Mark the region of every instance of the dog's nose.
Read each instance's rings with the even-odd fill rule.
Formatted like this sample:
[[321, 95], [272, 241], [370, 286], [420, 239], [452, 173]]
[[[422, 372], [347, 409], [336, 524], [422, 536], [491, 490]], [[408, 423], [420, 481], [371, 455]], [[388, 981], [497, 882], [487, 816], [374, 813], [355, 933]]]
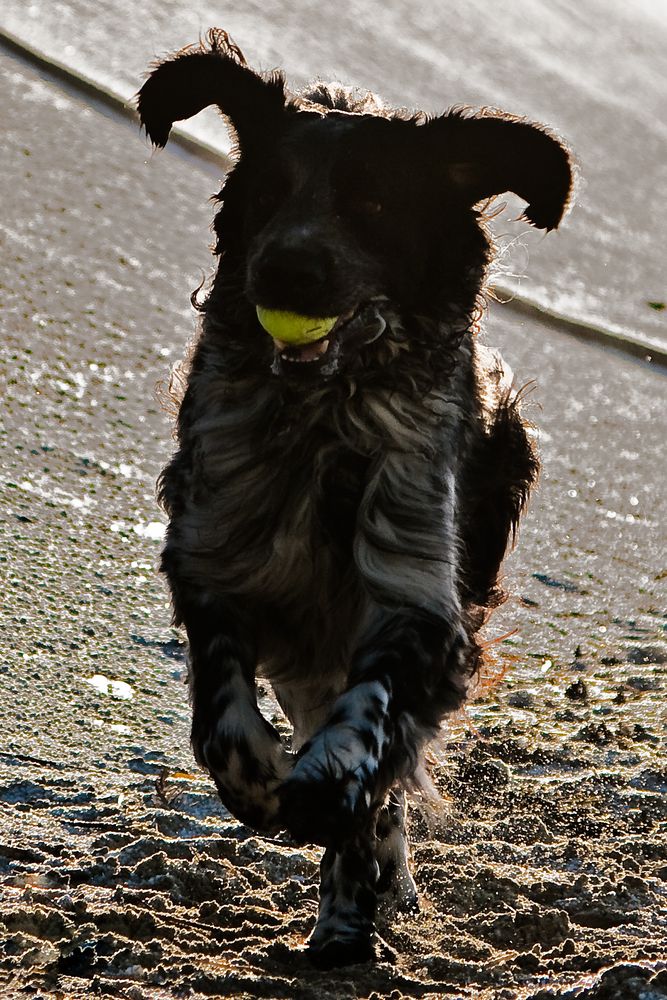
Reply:
[[278, 283], [282, 286], [306, 285], [312, 288], [322, 287], [326, 279], [327, 271], [326, 255], [322, 249], [315, 251], [311, 249], [290, 247], [286, 248], [277, 247], [264, 266], [265, 277]]
[[320, 244], [296, 244], [292, 241], [274, 241], [263, 249], [253, 262], [251, 273], [252, 296], [259, 302], [276, 307], [305, 310], [319, 307], [331, 280], [333, 257], [327, 247]]

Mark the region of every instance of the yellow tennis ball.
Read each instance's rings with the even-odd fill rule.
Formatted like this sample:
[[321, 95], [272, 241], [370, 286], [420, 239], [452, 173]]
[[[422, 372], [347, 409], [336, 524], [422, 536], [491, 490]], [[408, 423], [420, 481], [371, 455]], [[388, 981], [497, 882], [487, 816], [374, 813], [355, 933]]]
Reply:
[[338, 317], [319, 318], [309, 317], [286, 311], [265, 309], [257, 305], [256, 311], [260, 323], [273, 339], [281, 341], [288, 344], [299, 345], [316, 341], [327, 335], [336, 323]]

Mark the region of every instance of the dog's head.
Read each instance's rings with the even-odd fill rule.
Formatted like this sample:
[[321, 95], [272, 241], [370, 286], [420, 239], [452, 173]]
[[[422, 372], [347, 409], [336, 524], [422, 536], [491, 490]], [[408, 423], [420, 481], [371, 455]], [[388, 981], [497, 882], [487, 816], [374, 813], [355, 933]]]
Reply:
[[526, 201], [525, 219], [546, 231], [558, 227], [569, 200], [572, 182], [571, 158], [561, 142], [541, 127], [501, 113], [453, 110], [433, 118], [384, 108], [370, 95], [355, 96], [343, 89], [321, 85], [297, 97], [288, 94], [281, 74], [259, 75], [247, 66], [241, 52], [223, 31], [213, 29], [202, 46], [186, 49], [156, 67], [140, 91], [137, 105], [142, 123], [154, 145], [165, 146], [173, 122], [191, 117], [210, 104], [217, 104], [237, 135], [238, 160], [225, 185], [215, 227], [225, 268], [235, 274], [252, 323], [259, 329], [254, 307], [314, 317], [338, 318], [322, 339], [296, 345], [276, 340], [274, 372], [329, 375], [345, 367], [382, 336], [388, 311], [404, 320], [417, 314], [438, 321], [472, 316], [490, 257], [490, 243], [475, 204], [510, 190]]

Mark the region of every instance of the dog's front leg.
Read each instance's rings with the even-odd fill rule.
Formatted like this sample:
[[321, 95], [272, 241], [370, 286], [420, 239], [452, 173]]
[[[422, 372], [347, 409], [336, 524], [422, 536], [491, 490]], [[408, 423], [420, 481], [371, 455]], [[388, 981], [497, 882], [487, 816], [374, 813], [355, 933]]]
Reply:
[[179, 610], [188, 634], [190, 665], [190, 687], [193, 713], [191, 734], [193, 750], [198, 763], [211, 774], [223, 803], [239, 820], [259, 830], [272, 831], [277, 828], [278, 810], [277, 788], [290, 771], [291, 758], [284, 749], [278, 733], [261, 714], [256, 701], [255, 680], [256, 654], [250, 626], [233, 606], [211, 599], [191, 600]]
[[399, 911], [414, 912], [418, 907], [416, 888], [409, 870], [405, 826], [405, 794], [400, 790], [394, 789], [378, 813], [376, 823], [362, 829], [346, 842], [327, 847], [321, 862], [318, 918], [308, 943], [308, 953], [312, 963], [321, 968], [331, 968], [367, 961], [374, 957], [375, 915], [378, 897], [390, 900]]
[[367, 828], [343, 844], [335, 847], [331, 846], [326, 849], [321, 862], [318, 919], [308, 942], [308, 954], [313, 964], [321, 968], [332, 968], [371, 960], [374, 956], [373, 942], [379, 868], [375, 855], [375, 839], [371, 828]]
[[349, 687], [336, 701], [328, 721], [301, 749], [291, 774], [281, 788], [281, 819], [296, 840], [329, 846], [342, 843], [368, 826], [395, 781], [408, 776], [415, 768], [424, 742], [433, 737], [444, 714], [459, 707], [465, 697], [472, 650], [466, 632], [459, 623], [454, 626], [426, 615], [378, 613], [372, 628], [355, 656]]

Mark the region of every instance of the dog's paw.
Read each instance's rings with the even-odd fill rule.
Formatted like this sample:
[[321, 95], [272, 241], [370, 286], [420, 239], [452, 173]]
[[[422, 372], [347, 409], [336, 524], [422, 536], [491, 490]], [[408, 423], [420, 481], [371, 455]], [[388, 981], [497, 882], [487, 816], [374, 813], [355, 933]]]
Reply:
[[224, 724], [228, 721], [226, 715], [207, 729], [193, 726], [192, 744], [196, 759], [209, 772], [215, 783], [222, 803], [237, 819], [256, 830], [273, 833], [280, 829], [279, 813], [280, 807], [279, 789], [290, 772], [294, 759], [283, 747], [278, 735], [257, 712], [245, 712], [243, 728]]
[[309, 843], [327, 846], [345, 841], [369, 820], [370, 813], [370, 794], [364, 796], [358, 778], [353, 774], [345, 774], [339, 777], [328, 775], [316, 776], [300, 773], [297, 766], [292, 775], [281, 786], [278, 792], [280, 801], [279, 814], [281, 823], [297, 843]]
[[285, 827], [297, 842], [318, 844], [328, 846], [344, 842], [369, 823], [379, 803], [377, 793], [378, 760], [356, 738], [356, 734], [344, 726], [324, 728], [310, 743], [306, 744], [290, 775], [279, 790], [281, 818]]
[[302, 747], [292, 772], [280, 791], [282, 817], [286, 827], [297, 841], [328, 845], [342, 842], [368, 822], [383, 800], [387, 788], [380, 788], [380, 764], [390, 739], [386, 715], [388, 692], [378, 681], [358, 685], [340, 698], [334, 709], [332, 719]]
[[311, 941], [308, 946], [306, 954], [310, 962], [318, 969], [326, 970], [373, 961], [376, 956], [372, 939], [366, 936], [349, 937], [335, 937], [322, 941]]

